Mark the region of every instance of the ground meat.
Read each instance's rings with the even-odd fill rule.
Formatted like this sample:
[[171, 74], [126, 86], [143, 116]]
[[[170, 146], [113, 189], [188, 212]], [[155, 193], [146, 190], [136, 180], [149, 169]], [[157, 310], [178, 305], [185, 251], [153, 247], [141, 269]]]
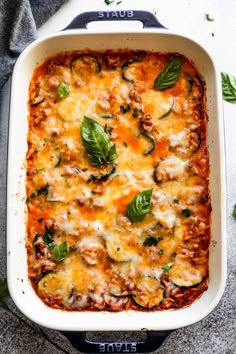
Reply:
[[142, 130], [146, 132], [151, 132], [153, 129], [153, 125], [152, 118], [150, 114], [147, 114], [143, 115], [140, 119], [140, 125]]

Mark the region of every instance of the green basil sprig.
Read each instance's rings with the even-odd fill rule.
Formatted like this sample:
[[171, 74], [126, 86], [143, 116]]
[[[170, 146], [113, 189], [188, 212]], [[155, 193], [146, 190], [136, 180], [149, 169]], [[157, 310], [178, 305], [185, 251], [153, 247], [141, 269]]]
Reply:
[[222, 91], [223, 97], [224, 100], [230, 103], [236, 103], [236, 77], [227, 73], [223, 72], [221, 72]]
[[153, 189], [149, 189], [139, 193], [135, 197], [128, 206], [126, 212], [126, 214], [130, 220], [134, 222], [138, 222], [143, 221], [146, 215], [150, 212], [151, 208], [151, 198]]
[[65, 240], [63, 243], [59, 244], [58, 245], [54, 247], [53, 252], [53, 256], [55, 260], [59, 262], [64, 259], [68, 256], [68, 250], [67, 243]]
[[157, 77], [154, 82], [154, 88], [157, 90], [164, 90], [174, 86], [177, 81], [181, 71], [181, 65], [182, 67], [181, 59], [180, 57], [176, 57], [166, 65], [166, 67], [161, 71]]
[[68, 85], [63, 81], [59, 84], [58, 89], [58, 93], [59, 97], [63, 99], [68, 97], [70, 92], [70, 89]]
[[96, 121], [88, 117], [84, 116], [81, 128], [81, 134], [83, 146], [85, 147], [90, 164], [95, 167], [101, 167], [106, 164], [110, 163], [114, 161], [116, 157], [116, 149], [115, 145], [111, 145], [111, 143], [108, 136], [100, 124]]

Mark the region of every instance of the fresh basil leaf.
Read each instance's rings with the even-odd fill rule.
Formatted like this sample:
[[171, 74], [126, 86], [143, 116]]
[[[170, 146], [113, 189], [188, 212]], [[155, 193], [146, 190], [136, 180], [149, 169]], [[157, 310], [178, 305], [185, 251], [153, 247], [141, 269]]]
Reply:
[[7, 282], [6, 278], [2, 278], [1, 280], [0, 278], [0, 300], [2, 300], [7, 297], [9, 296], [9, 294]]
[[107, 162], [110, 163], [114, 161], [117, 155], [116, 150], [116, 146], [114, 145], [113, 144], [110, 148], [110, 150], [107, 157]]
[[90, 154], [87, 154], [89, 162], [91, 165], [91, 166], [99, 168], [103, 166], [104, 164], [103, 160], [102, 159]]
[[221, 72], [222, 91], [223, 97], [224, 100], [230, 103], [236, 103], [236, 77], [227, 73], [223, 72]]
[[161, 71], [157, 77], [154, 82], [154, 88], [157, 90], [164, 90], [174, 86], [177, 81], [181, 71], [181, 61], [180, 57], [176, 57], [166, 65], [166, 67]]
[[169, 262], [171, 263], [168, 263], [162, 267], [164, 275], [168, 275], [169, 273], [170, 268], [172, 267], [174, 263], [173, 262]]
[[134, 222], [140, 222], [140, 221], [144, 220], [145, 216], [150, 212], [151, 208], [151, 198], [153, 189], [149, 189], [139, 193], [135, 197], [128, 206], [126, 212], [127, 215], [130, 220]]
[[59, 262], [66, 258], [68, 254], [68, 250], [67, 243], [65, 240], [64, 242], [54, 247], [53, 252], [53, 256], [55, 260]]
[[95, 167], [101, 167], [105, 164], [110, 163], [115, 160], [116, 156], [116, 149], [114, 144], [112, 147], [108, 136], [100, 124], [96, 121], [88, 117], [84, 116], [81, 128], [81, 134], [83, 146], [85, 147], [90, 164]]
[[58, 89], [58, 93], [59, 97], [63, 99], [68, 97], [70, 92], [70, 89], [68, 85], [63, 81], [59, 84]]

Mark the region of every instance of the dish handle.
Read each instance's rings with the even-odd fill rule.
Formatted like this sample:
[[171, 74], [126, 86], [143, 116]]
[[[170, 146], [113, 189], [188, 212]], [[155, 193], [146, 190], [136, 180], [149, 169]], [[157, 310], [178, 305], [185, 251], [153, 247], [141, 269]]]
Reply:
[[139, 21], [143, 24], [143, 28], [165, 28], [158, 20], [155, 15], [150, 12], [146, 11], [138, 10], [121, 10], [117, 11], [96, 11], [86, 12], [82, 13], [75, 17], [69, 25], [62, 30], [77, 29], [86, 29], [88, 24], [95, 21], [99, 22], [100, 21]]
[[68, 332], [62, 331], [62, 333], [79, 352], [92, 354], [105, 353], [149, 353], [154, 351], [158, 349], [162, 344], [167, 337], [172, 331], [146, 331], [147, 335], [145, 341], [133, 342], [95, 342], [91, 341], [86, 338], [86, 332]]

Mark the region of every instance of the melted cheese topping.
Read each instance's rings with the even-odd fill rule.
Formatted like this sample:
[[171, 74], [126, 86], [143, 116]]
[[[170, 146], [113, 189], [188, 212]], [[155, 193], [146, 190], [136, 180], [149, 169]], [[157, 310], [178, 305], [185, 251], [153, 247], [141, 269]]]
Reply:
[[[205, 89], [204, 82], [193, 63], [179, 54], [123, 51], [88, 52], [84, 53], [76, 52], [60, 54], [47, 60], [34, 71], [29, 90], [29, 121], [26, 186], [28, 211], [27, 242], [29, 275], [36, 292], [48, 306], [70, 310], [128, 310], [180, 308], [189, 305], [207, 288], [208, 270], [208, 251], [210, 236], [210, 200], [208, 186], [209, 162], [206, 142], [207, 118], [205, 107]], [[94, 120], [102, 127], [110, 142], [111, 146], [115, 145], [116, 155], [112, 162], [108, 161], [100, 167], [92, 165], [81, 135], [81, 127], [85, 116]], [[177, 55], [181, 60], [181, 73], [170, 88], [159, 90], [154, 87], [155, 79]], [[153, 190], [148, 209], [142, 220], [136, 221], [128, 218], [127, 209], [137, 195], [148, 190]], [[68, 90], [64, 97], [58, 93], [62, 82]]]

